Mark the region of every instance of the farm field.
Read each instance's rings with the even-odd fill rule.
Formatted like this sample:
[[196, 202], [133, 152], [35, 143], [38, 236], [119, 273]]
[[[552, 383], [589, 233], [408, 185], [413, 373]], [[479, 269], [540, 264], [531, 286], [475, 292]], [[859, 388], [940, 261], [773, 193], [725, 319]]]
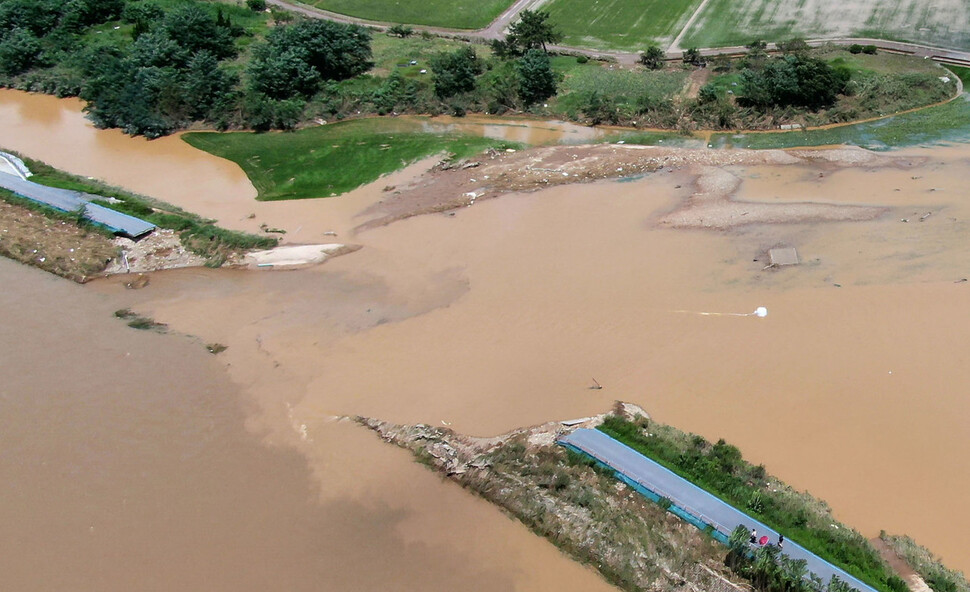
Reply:
[[563, 44], [604, 49], [639, 49], [652, 42], [665, 48], [675, 38], [702, 0], [647, 0], [643, 1], [623, 0], [603, 0], [595, 3], [584, 0], [553, 0], [541, 8], [549, 12], [551, 21], [556, 24], [563, 33]]
[[354, 17], [382, 22], [401, 23], [461, 29], [479, 29], [488, 25], [512, 4], [512, 0], [426, 0], [422, 2], [410, 2], [402, 0], [308, 0], [306, 4], [322, 9]]
[[648, 44], [655, 43], [665, 47], [674, 39], [699, 4], [701, 0], [604, 0], [593, 2], [586, 0], [553, 0], [541, 8], [551, 14], [550, 20], [564, 33], [564, 45], [583, 46], [601, 49], [639, 49]]
[[855, 0], [849, 3], [832, 0], [710, 0], [681, 42], [681, 47], [710, 47], [743, 45], [757, 39], [780, 41], [796, 36], [811, 38], [842, 37], [872, 37], [928, 44], [954, 48], [970, 48], [970, 7], [962, 0], [942, 0], [930, 3], [914, 0]]

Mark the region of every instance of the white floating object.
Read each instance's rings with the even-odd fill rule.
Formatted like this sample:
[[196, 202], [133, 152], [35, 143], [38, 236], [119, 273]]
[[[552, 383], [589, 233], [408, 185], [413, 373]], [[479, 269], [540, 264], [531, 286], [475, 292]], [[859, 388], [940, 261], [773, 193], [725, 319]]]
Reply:
[[767, 308], [762, 306], [763, 307], [759, 307], [754, 311], [753, 315], [762, 318], [766, 317], [768, 313]]

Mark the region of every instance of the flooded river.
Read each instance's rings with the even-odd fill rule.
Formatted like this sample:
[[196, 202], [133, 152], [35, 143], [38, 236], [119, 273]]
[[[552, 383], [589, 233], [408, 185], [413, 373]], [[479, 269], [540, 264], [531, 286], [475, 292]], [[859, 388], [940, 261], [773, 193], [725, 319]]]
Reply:
[[[966, 243], [970, 206], [961, 193], [970, 181], [970, 150], [957, 146], [907, 151], [922, 163], [913, 168], [729, 167], [743, 181], [738, 198], [774, 202], [813, 200], [890, 206], [890, 214], [870, 222], [749, 226], [733, 232], [658, 229], [652, 222], [690, 194], [687, 171], [662, 172], [628, 183], [603, 182], [483, 201], [452, 216], [428, 215], [352, 236], [355, 214], [380, 197], [379, 188], [364, 188], [340, 199], [274, 203], [257, 218], [277, 217], [295, 243], [331, 228], [365, 248], [316, 268], [290, 273], [188, 270], [155, 274], [148, 289], [131, 293], [111, 279], [79, 288], [3, 262], [0, 272], [15, 304], [28, 300], [37, 313], [3, 325], [8, 342], [36, 340], [36, 355], [17, 359], [21, 381], [3, 390], [5, 404], [23, 399], [3, 420], [45, 427], [15, 432], [26, 457], [56, 467], [46, 476], [6, 465], [28, 510], [14, 514], [26, 540], [60, 539], [64, 548], [89, 535], [87, 522], [115, 525], [94, 547], [101, 570], [75, 556], [62, 557], [61, 576], [113, 590], [172, 561], [172, 582], [206, 580], [208, 589], [249, 589], [272, 579], [297, 589], [455, 589], [597, 589], [606, 584], [488, 506], [443, 482], [367, 433], [332, 418], [358, 413], [401, 422], [444, 422], [463, 432], [488, 436], [523, 425], [602, 412], [615, 398], [637, 402], [663, 421], [714, 439], [724, 437], [780, 477], [829, 501], [839, 517], [866, 534], [909, 533], [957, 567], [970, 570], [964, 535], [970, 520], [960, 509], [970, 482], [967, 318], [970, 258]], [[170, 139], [147, 143], [84, 127], [74, 103], [5, 92], [0, 94], [3, 145], [63, 168], [126, 186], [133, 169], [141, 171], [136, 189], [245, 229], [253, 193], [237, 169]], [[111, 309], [132, 306], [185, 333], [230, 346], [218, 359], [185, 337], [135, 334], [109, 317]], [[69, 351], [62, 331], [87, 347], [73, 368], [91, 380], [49, 372], [50, 351]], [[779, 244], [797, 246], [802, 266], [765, 271], [764, 251]], [[131, 474], [140, 475], [137, 494], [158, 513], [147, 516], [119, 509]], [[154, 157], [155, 150], [175, 155], [207, 179], [204, 191]], [[135, 372], [153, 389], [107, 389], [111, 376]], [[38, 548], [16, 547], [3, 560], [47, 561]], [[766, 305], [768, 318], [700, 316], [695, 312], [748, 312]], [[42, 311], [66, 300], [77, 312], [45, 323]], [[91, 148], [83, 153], [55, 142], [61, 127]], [[20, 581], [40, 590], [68, 580], [41, 580], [22, 571]], [[187, 537], [185, 566], [163, 546]], [[37, 496], [63, 481], [75, 484], [48, 500]], [[102, 341], [133, 356], [97, 355]], [[54, 520], [47, 515], [72, 516], [84, 510], [87, 521]], [[72, 401], [48, 384], [71, 384]], [[248, 552], [274, 558], [270, 566], [251, 561]], [[171, 537], [155, 544], [155, 522]], [[216, 512], [205, 505], [218, 497], [227, 505]], [[104, 358], [104, 379], [89, 367]], [[204, 414], [191, 405], [221, 406]], [[114, 141], [125, 150], [98, 150]], [[420, 165], [396, 175], [405, 181]], [[588, 390], [595, 377], [605, 388]]]

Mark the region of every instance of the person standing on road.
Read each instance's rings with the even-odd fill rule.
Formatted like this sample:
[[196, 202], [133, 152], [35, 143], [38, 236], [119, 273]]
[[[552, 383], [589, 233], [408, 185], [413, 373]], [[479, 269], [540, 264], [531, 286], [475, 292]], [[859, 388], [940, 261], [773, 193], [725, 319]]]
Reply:
[[784, 535], [780, 534], [779, 533], [778, 545], [777, 545], [779, 549], [783, 549], [785, 539]]
[[757, 542], [757, 534], [756, 529], [752, 528], [750, 536], [750, 543], [752, 544], [756, 544]]

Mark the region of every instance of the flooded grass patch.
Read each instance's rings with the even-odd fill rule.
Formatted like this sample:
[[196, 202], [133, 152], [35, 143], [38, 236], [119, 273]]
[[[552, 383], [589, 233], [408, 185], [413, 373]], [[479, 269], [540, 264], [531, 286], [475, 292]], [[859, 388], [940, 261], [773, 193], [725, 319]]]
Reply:
[[711, 142], [716, 148], [745, 148], [760, 149], [849, 144], [873, 150], [886, 150], [892, 148], [920, 145], [930, 145], [948, 142], [964, 143], [970, 141], [970, 102], [965, 95], [945, 104], [918, 111], [869, 122], [829, 128], [790, 132], [766, 133], [721, 133], [713, 135]]
[[375, 118], [349, 121], [284, 133], [255, 133], [241, 132], [225, 133], [201, 132], [186, 134], [183, 138], [192, 146], [235, 162], [244, 170], [259, 192], [258, 200], [274, 200], [318, 198], [340, 195], [423, 158], [441, 153], [453, 154], [455, 158], [467, 157], [490, 148], [503, 149], [519, 146], [510, 142], [455, 133], [425, 133], [416, 125], [401, 125], [394, 121]]
[[157, 322], [150, 318], [138, 314], [126, 308], [115, 311], [114, 316], [126, 322], [129, 327], [139, 330], [150, 330], [161, 333], [167, 332], [167, 324]]

